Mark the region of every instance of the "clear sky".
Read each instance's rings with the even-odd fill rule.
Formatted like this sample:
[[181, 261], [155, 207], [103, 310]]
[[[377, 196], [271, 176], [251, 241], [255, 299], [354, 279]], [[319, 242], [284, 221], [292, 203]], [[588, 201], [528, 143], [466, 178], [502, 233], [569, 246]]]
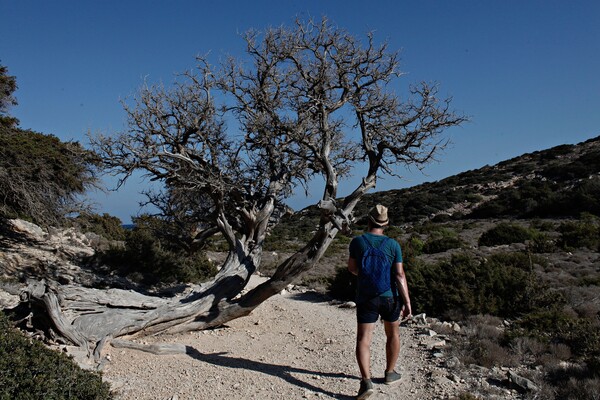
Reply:
[[[600, 135], [600, 2], [596, 0], [565, 1], [486, 0], [412, 0], [309, 0], [305, 1], [275, 0], [196, 1], [188, 0], [69, 0], [0, 0], [0, 62], [16, 77], [19, 88], [15, 94], [19, 103], [10, 113], [20, 119], [22, 128], [53, 134], [63, 140], [77, 140], [87, 145], [86, 132], [113, 132], [124, 128], [125, 115], [119, 101], [135, 94], [143, 81], [171, 83], [175, 74], [194, 67], [196, 55], [210, 53], [216, 62], [221, 55], [243, 56], [243, 42], [239, 35], [251, 28], [259, 29], [293, 23], [297, 16], [303, 19], [328, 17], [331, 22], [359, 37], [373, 30], [377, 42], [389, 41], [390, 49], [401, 50], [401, 70], [406, 74], [400, 81], [399, 92], [409, 84], [424, 81], [438, 81], [442, 93], [454, 97], [454, 108], [472, 117], [470, 123], [446, 131], [453, 143], [439, 158], [440, 162], [427, 167], [424, 172], [407, 172], [404, 179], [380, 180], [377, 190], [407, 187], [499, 162], [521, 154], [567, 143], [577, 143]], [[114, 194], [92, 193], [98, 212], [108, 212], [129, 223], [129, 217], [139, 212], [137, 191], [147, 184], [137, 178]], [[314, 188], [309, 199], [300, 194], [289, 201], [296, 210], [313, 203], [321, 190]]]

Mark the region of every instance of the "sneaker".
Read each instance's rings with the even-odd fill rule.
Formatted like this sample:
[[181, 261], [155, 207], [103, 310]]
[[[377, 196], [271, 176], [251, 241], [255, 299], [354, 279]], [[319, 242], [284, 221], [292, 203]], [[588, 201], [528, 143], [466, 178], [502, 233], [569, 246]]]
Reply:
[[386, 385], [391, 385], [399, 382], [401, 378], [401, 375], [395, 371], [385, 372], [385, 377], [384, 381]]
[[357, 400], [361, 400], [366, 399], [372, 395], [374, 391], [372, 382], [369, 378], [365, 380], [361, 380], [359, 391], [357, 395]]

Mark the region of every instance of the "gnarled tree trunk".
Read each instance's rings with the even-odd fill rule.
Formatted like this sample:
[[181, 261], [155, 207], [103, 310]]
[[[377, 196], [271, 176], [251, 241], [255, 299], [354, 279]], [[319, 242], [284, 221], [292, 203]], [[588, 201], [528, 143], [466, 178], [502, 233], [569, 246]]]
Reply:
[[257, 246], [248, 248], [248, 243], [236, 242], [235, 251], [231, 251], [219, 272], [211, 281], [198, 286], [185, 296], [167, 298], [144, 295], [134, 291], [119, 289], [97, 289], [78, 286], [36, 282], [25, 289], [22, 298], [31, 303], [33, 309], [47, 317], [42, 320], [50, 321], [50, 326], [36, 328], [51, 330], [56, 341], [62, 342], [78, 347], [97, 359], [101, 354], [103, 346], [112, 342], [121, 347], [130, 347], [157, 353], [178, 351], [171, 347], [161, 349], [129, 341], [136, 338], [152, 335], [180, 333], [211, 328], [248, 314], [268, 298], [281, 292], [284, 288], [317, 263], [339, 230], [334, 225], [341, 225], [341, 219], [338, 215], [335, 223], [325, 222], [309, 243], [282, 263], [272, 277], [248, 292], [243, 293], [245, 287], [260, 262], [261, 248]]

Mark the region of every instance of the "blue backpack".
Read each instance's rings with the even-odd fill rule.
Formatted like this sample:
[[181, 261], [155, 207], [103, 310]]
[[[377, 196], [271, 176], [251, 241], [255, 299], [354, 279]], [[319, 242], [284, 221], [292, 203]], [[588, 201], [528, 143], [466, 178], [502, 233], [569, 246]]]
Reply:
[[367, 245], [367, 249], [364, 253], [362, 259], [359, 274], [359, 278], [360, 292], [368, 296], [377, 296], [392, 288], [390, 262], [383, 249], [389, 237], [385, 237], [377, 248], [372, 245], [364, 235], [359, 237], [361, 237]]

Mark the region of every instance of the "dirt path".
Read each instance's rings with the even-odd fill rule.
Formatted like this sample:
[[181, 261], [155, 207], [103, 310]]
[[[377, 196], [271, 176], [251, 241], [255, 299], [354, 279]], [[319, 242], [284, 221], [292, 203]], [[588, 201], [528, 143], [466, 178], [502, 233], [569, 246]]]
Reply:
[[[108, 348], [104, 376], [117, 390], [119, 400], [140, 399], [168, 399], [175, 400], [204, 399], [353, 399], [360, 384], [354, 354], [355, 328], [355, 310], [334, 306], [313, 293], [293, 291], [271, 298], [246, 317], [238, 319], [219, 329], [165, 337], [153, 338], [151, 342], [181, 343], [189, 347], [187, 354], [158, 356], [133, 350]], [[402, 348], [398, 368], [403, 374], [402, 382], [393, 386], [385, 386], [380, 379], [375, 379], [375, 399], [443, 399], [459, 392], [460, 384], [447, 379], [444, 372], [436, 367], [436, 360], [422, 343], [423, 337], [417, 328], [401, 327]], [[375, 377], [380, 377], [384, 370], [384, 327], [378, 323], [372, 348], [372, 369]]]

